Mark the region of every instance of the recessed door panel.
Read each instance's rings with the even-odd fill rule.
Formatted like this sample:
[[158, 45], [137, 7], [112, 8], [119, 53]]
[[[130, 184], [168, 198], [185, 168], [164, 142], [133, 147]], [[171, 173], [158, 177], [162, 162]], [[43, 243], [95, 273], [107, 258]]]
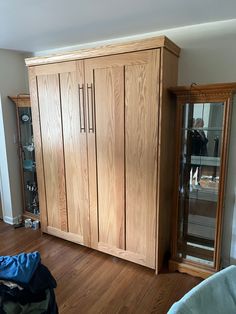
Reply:
[[156, 81], [155, 74], [152, 69], [151, 63], [140, 65], [126, 66], [125, 75], [125, 133], [126, 171], [126, 250], [146, 256], [147, 262], [153, 265], [154, 261], [155, 243], [156, 207], [156, 191], [157, 169], [157, 129], [158, 109], [157, 102], [153, 96], [152, 82]]
[[124, 250], [124, 171], [124, 94], [123, 90], [124, 82], [124, 67], [112, 67], [107, 68], [96, 69], [94, 72], [96, 111], [96, 136], [97, 158], [98, 210], [98, 219], [99, 241]]
[[43, 161], [45, 180], [46, 199], [47, 207], [48, 225], [52, 227], [66, 232], [68, 227], [67, 220], [66, 196], [65, 187], [65, 173], [64, 166], [63, 143], [62, 133], [61, 112], [60, 98], [59, 75], [57, 74], [50, 74], [37, 77], [38, 93], [42, 139]]
[[100, 250], [150, 267], [155, 268], [156, 198], [157, 162], [157, 147], [159, 84], [159, 50], [148, 51], [86, 60], [85, 65], [85, 78], [87, 86], [88, 110], [88, 123], [94, 120], [95, 125], [88, 134], [89, 177], [90, 187], [90, 209], [92, 246]]
[[40, 121], [42, 148], [42, 153], [45, 189], [45, 196], [47, 211], [47, 226], [43, 229], [54, 235], [60, 236], [79, 243], [89, 245], [90, 241], [89, 212], [88, 183], [87, 150], [87, 134], [85, 93], [84, 84], [84, 61], [73, 62], [41, 66], [36, 68], [35, 72], [37, 79], [38, 105], [40, 116]]
[[66, 180], [67, 205], [68, 225], [68, 232], [79, 235], [83, 244], [89, 244], [90, 231], [89, 228], [89, 216], [88, 181], [87, 152], [86, 117], [86, 111], [84, 83], [83, 75], [84, 75], [83, 61], [80, 61], [75, 64], [73, 71], [60, 73], [61, 102], [62, 106], [63, 139], [64, 143], [65, 168]]

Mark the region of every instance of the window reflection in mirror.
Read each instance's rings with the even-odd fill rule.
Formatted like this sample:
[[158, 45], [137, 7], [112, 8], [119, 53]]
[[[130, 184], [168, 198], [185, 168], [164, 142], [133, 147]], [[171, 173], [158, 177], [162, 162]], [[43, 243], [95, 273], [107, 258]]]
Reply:
[[183, 110], [182, 141], [180, 167], [179, 190], [179, 233], [178, 248], [179, 256], [194, 261], [200, 262], [213, 267], [214, 245], [217, 210], [218, 191], [220, 176], [220, 159], [223, 119], [224, 103], [197, 103], [195, 104], [185, 104]]

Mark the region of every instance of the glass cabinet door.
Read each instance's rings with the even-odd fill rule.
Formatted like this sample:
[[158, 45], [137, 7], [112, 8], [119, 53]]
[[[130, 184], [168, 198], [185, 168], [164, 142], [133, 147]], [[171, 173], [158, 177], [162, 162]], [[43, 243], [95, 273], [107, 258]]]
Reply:
[[223, 101], [213, 103], [196, 103], [183, 105], [183, 110], [181, 134], [181, 154], [180, 158], [178, 210], [178, 227], [177, 254], [179, 258], [183, 258], [190, 261], [200, 263], [207, 266], [214, 266], [214, 257], [217, 217], [220, 176], [222, 135], [223, 125], [224, 105]]
[[20, 151], [22, 166], [22, 178], [23, 192], [24, 210], [32, 214], [39, 215], [39, 207], [37, 187], [36, 169], [35, 160], [35, 149], [34, 144], [32, 124], [31, 113], [31, 107], [18, 107], [19, 131], [19, 139]]

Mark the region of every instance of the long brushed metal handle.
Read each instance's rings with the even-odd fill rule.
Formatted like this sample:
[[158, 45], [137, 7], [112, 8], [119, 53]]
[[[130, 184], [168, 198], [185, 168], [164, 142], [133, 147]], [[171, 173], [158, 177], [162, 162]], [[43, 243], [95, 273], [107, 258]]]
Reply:
[[[88, 83], [87, 86], [87, 97], [88, 115], [88, 131], [93, 133], [95, 132], [94, 119], [94, 96], [93, 89], [93, 85], [91, 82], [90, 87]], [[89, 99], [91, 99], [91, 103], [90, 101]], [[91, 112], [91, 117], [90, 115]]]
[[[84, 133], [86, 132], [85, 127], [85, 104], [84, 89], [84, 85], [83, 83], [81, 87], [79, 83], [78, 85], [78, 89], [79, 101], [79, 110], [80, 126], [80, 133]], [[81, 105], [81, 90], [82, 92], [82, 108]]]

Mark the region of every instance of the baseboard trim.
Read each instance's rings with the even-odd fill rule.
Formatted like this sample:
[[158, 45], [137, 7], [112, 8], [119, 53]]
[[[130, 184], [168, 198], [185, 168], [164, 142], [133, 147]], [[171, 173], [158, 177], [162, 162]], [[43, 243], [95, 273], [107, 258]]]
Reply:
[[11, 225], [17, 224], [19, 220], [19, 218], [17, 215], [16, 217], [4, 216], [3, 219], [4, 222]]

